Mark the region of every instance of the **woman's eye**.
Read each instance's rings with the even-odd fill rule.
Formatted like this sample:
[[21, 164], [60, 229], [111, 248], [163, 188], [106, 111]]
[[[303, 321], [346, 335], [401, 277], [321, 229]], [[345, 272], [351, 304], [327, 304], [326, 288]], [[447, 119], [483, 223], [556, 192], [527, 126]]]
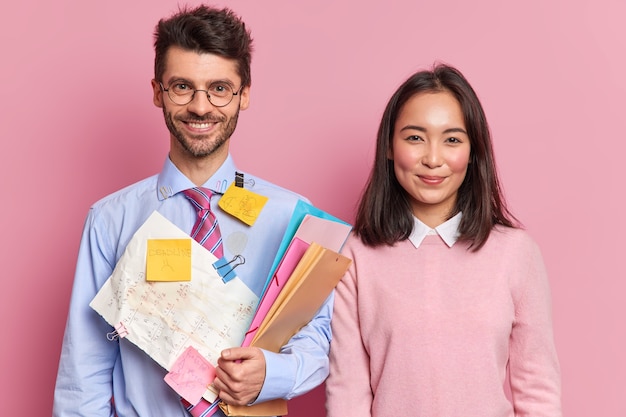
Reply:
[[421, 141], [422, 139], [421, 137], [416, 135], [412, 135], [407, 138], [408, 141]]

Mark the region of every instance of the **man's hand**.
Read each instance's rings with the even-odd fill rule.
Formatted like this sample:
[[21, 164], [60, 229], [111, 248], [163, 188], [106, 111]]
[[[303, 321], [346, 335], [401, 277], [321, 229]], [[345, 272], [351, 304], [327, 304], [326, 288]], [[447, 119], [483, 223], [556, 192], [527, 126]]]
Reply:
[[249, 347], [236, 347], [223, 350], [216, 369], [216, 377], [213, 383], [214, 388], [218, 391], [220, 399], [227, 404], [238, 405], [246, 405], [254, 401], [260, 392], [264, 382], [265, 376], [265, 358], [262, 352], [259, 348]]

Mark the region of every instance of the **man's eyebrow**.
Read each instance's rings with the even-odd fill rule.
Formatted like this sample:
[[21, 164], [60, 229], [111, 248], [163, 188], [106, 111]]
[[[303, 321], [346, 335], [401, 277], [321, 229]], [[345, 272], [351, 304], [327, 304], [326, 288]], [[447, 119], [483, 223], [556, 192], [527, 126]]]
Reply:
[[231, 80], [227, 78], [222, 78], [224, 79], [217, 79], [213, 80], [208, 84], [220, 83], [224, 83], [229, 85], [233, 88], [235, 84]]
[[167, 81], [167, 85], [171, 85], [174, 82], [182, 82], [184, 83], [193, 85], [193, 83], [189, 80], [183, 77], [177, 76], [171, 76]]
[[[171, 85], [174, 82], [182, 82], [186, 84], [188, 84], [195, 87], [196, 85], [195, 83], [190, 80], [183, 77], [177, 76], [173, 76], [168, 79], [167, 84], [167, 85]], [[220, 78], [222, 79], [217, 79], [211, 80], [205, 84], [207, 85], [211, 85], [216, 83], [220, 83], [227, 84], [232, 87], [234, 87], [234, 83], [229, 79], [225, 78]]]

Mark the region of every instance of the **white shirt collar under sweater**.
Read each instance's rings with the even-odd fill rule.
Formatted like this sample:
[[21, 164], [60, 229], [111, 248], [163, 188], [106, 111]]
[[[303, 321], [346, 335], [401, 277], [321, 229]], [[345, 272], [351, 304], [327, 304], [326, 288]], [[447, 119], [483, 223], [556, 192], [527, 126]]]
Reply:
[[414, 227], [409, 239], [416, 249], [419, 247], [423, 240], [428, 235], [439, 235], [448, 247], [452, 247], [456, 241], [459, 235], [458, 229], [461, 221], [462, 213], [458, 212], [455, 216], [433, 229], [426, 225], [414, 216]]

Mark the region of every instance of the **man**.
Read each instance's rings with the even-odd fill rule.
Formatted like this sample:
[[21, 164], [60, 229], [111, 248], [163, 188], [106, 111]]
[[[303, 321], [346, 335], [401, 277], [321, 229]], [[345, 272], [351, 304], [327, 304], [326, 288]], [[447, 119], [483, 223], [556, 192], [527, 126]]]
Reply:
[[[245, 258], [245, 263], [236, 268], [237, 275], [259, 296], [299, 195], [245, 173], [244, 186], [269, 199], [251, 227], [217, 208], [219, 197], [234, 180], [237, 169], [229, 152], [229, 141], [236, 127], [239, 111], [248, 108], [250, 96], [251, 37], [244, 24], [232, 11], [201, 6], [194, 9], [183, 9], [168, 19], [159, 21], [155, 34], [155, 77], [152, 81], [154, 105], [163, 109], [165, 121], [170, 133], [170, 150], [161, 173], [121, 190], [95, 203], [89, 211], [82, 238], [55, 391], [53, 412], [55, 416], [169, 416], [188, 416], [178, 395], [162, 379], [167, 372], [140, 349], [123, 338], [115, 342], [108, 341], [106, 335], [113, 329], [88, 305], [111, 274], [132, 236], [155, 209], [184, 231], [191, 231], [196, 221], [196, 210], [184, 192], [195, 187], [207, 187], [214, 195], [209, 202], [221, 232], [224, 256], [228, 261], [238, 254]], [[267, 352], [254, 347], [225, 349], [219, 360], [214, 384], [222, 401], [228, 404], [243, 405], [279, 398], [288, 399], [306, 392], [323, 382], [328, 373], [328, 354], [332, 295], [322, 307], [315, 318], [284, 346], [280, 353]]]

